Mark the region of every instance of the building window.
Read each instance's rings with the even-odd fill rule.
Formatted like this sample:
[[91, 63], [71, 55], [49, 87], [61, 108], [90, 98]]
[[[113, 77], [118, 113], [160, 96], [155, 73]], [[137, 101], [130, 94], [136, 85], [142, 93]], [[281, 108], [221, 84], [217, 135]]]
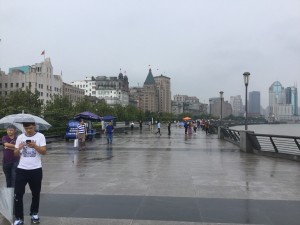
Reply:
[[23, 84], [22, 82], [22, 89], [25, 85], [24, 82]]
[[9, 87], [8, 86], [7, 82], [6, 84], [5, 82], [5, 88]]
[[10, 87], [13, 88], [13, 83], [11, 83]]
[[19, 87], [19, 83], [16, 83], [16, 87]]

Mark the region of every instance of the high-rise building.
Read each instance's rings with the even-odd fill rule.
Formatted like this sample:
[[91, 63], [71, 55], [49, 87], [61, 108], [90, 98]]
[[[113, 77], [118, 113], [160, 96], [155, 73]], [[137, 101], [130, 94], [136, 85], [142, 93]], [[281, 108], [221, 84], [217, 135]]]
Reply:
[[62, 95], [63, 91], [62, 89], [63, 85], [63, 81], [62, 80], [61, 75], [53, 75], [53, 69], [50, 58], [46, 58], [43, 62], [39, 63], [29, 66], [22, 66], [10, 68], [8, 75], [2, 73], [0, 76], [0, 95], [8, 95], [9, 92], [21, 89], [21, 90], [25, 90], [27, 88], [32, 92], [38, 91], [40, 97], [38, 98], [44, 103], [49, 100], [51, 100], [52, 95]]
[[273, 121], [280, 121], [295, 120], [294, 116], [298, 116], [298, 103], [297, 88], [295, 87], [289, 87], [285, 89], [280, 83], [281, 82], [277, 81], [273, 83], [269, 89], [269, 119]]
[[242, 99], [240, 95], [236, 95], [238, 96], [231, 96], [230, 99], [230, 103], [232, 107], [232, 114], [235, 116], [242, 116], [243, 114], [243, 106]]
[[276, 112], [276, 110], [275, 110], [278, 104], [285, 104], [285, 93], [284, 88], [279, 81], [276, 81], [270, 86], [269, 91], [269, 112], [271, 117], [277, 117]]
[[161, 112], [166, 112], [171, 113], [171, 89], [170, 78], [162, 75], [154, 77], [154, 78], [158, 92], [158, 111]]
[[298, 116], [298, 99], [297, 88], [295, 87], [287, 87], [286, 90], [286, 102], [287, 104], [291, 104], [292, 106], [292, 115], [297, 116]]
[[256, 117], [260, 116], [261, 107], [260, 104], [260, 92], [258, 91], [251, 91], [253, 92], [249, 92], [249, 102], [248, 107], [249, 105], [248, 112], [248, 116], [251, 117]]

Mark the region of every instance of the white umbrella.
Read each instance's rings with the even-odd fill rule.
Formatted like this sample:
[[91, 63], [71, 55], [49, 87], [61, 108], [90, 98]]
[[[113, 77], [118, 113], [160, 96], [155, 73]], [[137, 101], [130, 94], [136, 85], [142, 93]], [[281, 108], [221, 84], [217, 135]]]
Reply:
[[[16, 123], [18, 124], [26, 122], [34, 122], [37, 126], [38, 130], [46, 130], [50, 128], [51, 126], [48, 122], [41, 118], [37, 116], [30, 114], [25, 114], [21, 113], [23, 114], [14, 114], [6, 116], [1, 119], [0, 120], [0, 128], [5, 128], [9, 125], [15, 125]], [[20, 128], [16, 126], [18, 129]]]
[[14, 188], [10, 188], [2, 187], [0, 189], [0, 212], [9, 222], [13, 223], [13, 216], [14, 198]]
[[15, 128], [23, 133], [24, 131], [23, 125], [20, 123], [1, 123], [1, 119], [0, 121], [0, 129], [6, 129], [8, 126], [13, 125]]

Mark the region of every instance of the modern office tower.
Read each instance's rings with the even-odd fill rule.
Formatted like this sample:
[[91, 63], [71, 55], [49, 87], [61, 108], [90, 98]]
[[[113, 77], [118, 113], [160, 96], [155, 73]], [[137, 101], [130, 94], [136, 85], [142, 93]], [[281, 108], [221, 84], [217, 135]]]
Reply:
[[22, 66], [10, 68], [8, 75], [2, 74], [0, 76], [0, 94], [6, 96], [9, 92], [21, 89], [22, 90], [26, 90], [27, 87], [31, 92], [39, 91], [38, 92], [40, 96], [39, 99], [45, 104], [47, 100], [51, 100], [52, 95], [62, 95], [63, 91], [62, 92], [63, 83], [61, 75], [53, 75], [53, 69], [50, 58], [46, 58], [43, 62], [32, 65]]
[[293, 87], [287, 87], [285, 91], [286, 91], [286, 102], [287, 104], [291, 104], [292, 106], [292, 115], [297, 116], [298, 116], [298, 96], [297, 89], [294, 85]]
[[253, 92], [249, 92], [249, 96], [248, 111], [248, 116], [251, 117], [257, 117], [261, 115], [260, 113], [261, 109], [260, 102], [260, 92], [258, 91], [251, 91]]
[[243, 106], [242, 99], [240, 95], [236, 95], [238, 96], [231, 96], [230, 99], [230, 103], [232, 107], [232, 114], [235, 116], [239, 116], [243, 115], [244, 109], [243, 111]]
[[277, 81], [273, 83], [269, 89], [269, 111], [270, 109], [269, 119], [273, 121], [284, 121], [293, 120], [293, 116], [297, 113], [298, 113], [297, 108], [298, 104], [297, 99], [297, 89], [293, 87], [294, 88], [290, 88], [284, 89], [284, 87], [280, 84], [281, 83]]
[[275, 117], [277, 117], [276, 108], [278, 104], [285, 104], [285, 92], [284, 88], [279, 81], [276, 81], [270, 86], [269, 91], [269, 110], [270, 116]]
[[162, 75], [154, 77], [154, 78], [158, 92], [158, 111], [161, 112], [166, 112], [171, 113], [171, 89], [170, 78]]

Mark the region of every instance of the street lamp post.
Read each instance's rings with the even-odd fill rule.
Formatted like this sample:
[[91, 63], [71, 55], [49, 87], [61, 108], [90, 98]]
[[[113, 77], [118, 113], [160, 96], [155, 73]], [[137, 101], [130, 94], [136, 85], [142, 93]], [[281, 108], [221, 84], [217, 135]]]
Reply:
[[222, 108], [223, 94], [225, 92], [221, 91], [219, 92], [220, 94], [221, 105], [221, 109], [220, 122], [220, 126], [222, 126], [222, 120], [223, 118], [222, 113], [223, 115], [222, 110], [223, 112]]
[[249, 79], [250, 73], [248, 72], [244, 72], [246, 73], [243, 73], [244, 78], [245, 90], [245, 130], [249, 129], [248, 128], [247, 120], [248, 118], [247, 119], [248, 115], [248, 111], [247, 106], [248, 104], [247, 99], [248, 89]]
[[209, 100], [209, 117], [211, 117], [211, 104], [212, 100], [210, 98]]

